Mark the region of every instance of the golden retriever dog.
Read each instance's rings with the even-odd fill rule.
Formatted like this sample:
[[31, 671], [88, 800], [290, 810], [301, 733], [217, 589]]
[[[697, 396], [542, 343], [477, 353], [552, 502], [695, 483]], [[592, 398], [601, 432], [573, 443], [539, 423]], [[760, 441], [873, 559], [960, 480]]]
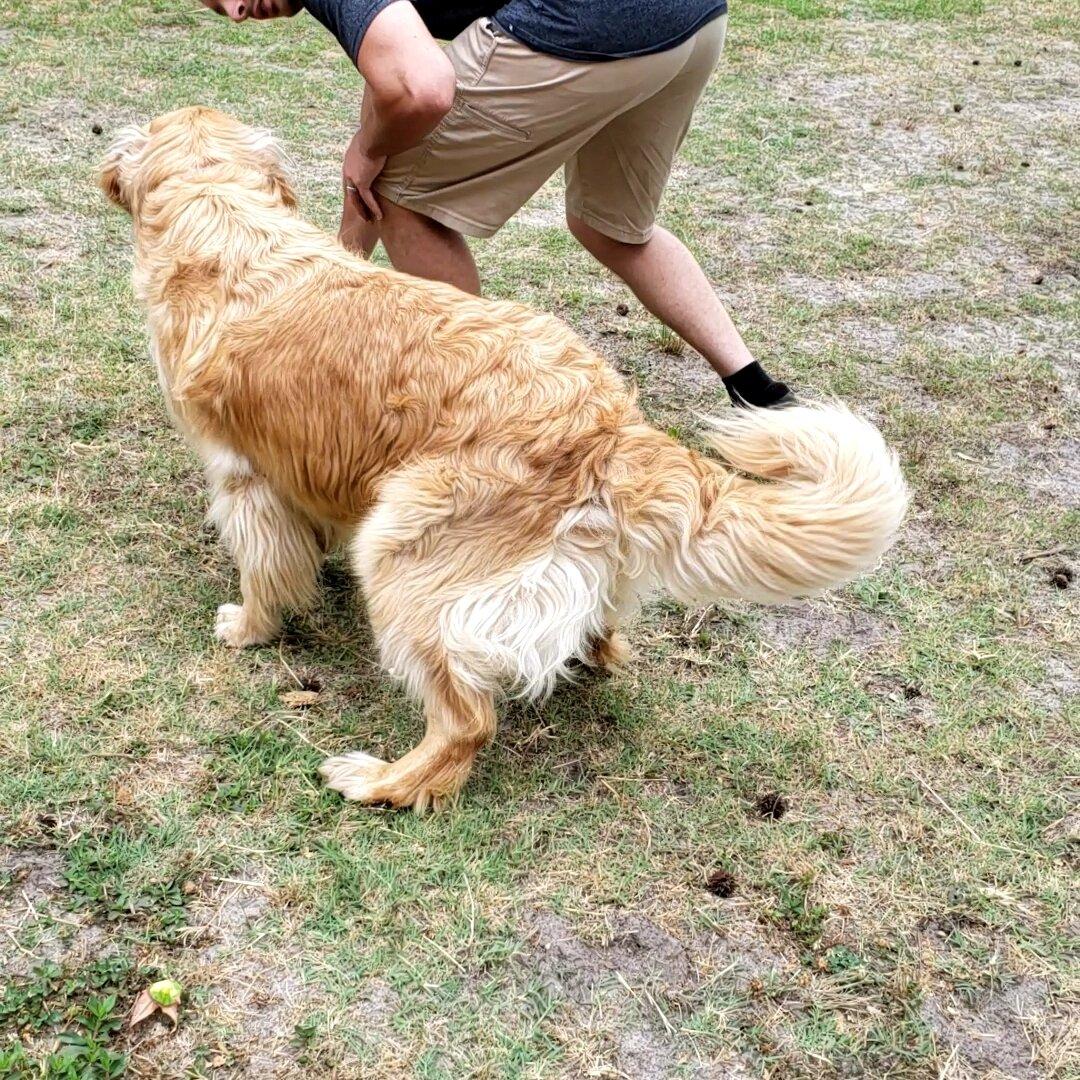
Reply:
[[417, 747], [392, 764], [358, 751], [329, 759], [320, 769], [328, 784], [349, 799], [424, 809], [453, 798], [464, 784], [478, 750], [494, 738], [498, 692], [544, 697], [572, 661], [608, 668], [625, 659], [618, 629], [648, 592], [661, 588], [689, 605], [733, 597], [775, 603], [819, 593], [873, 567], [898, 529], [908, 499], [897, 461], [873, 426], [837, 405], [740, 412], [708, 424], [717, 459], [692, 451], [649, 425], [618, 374], [558, 319], [510, 302], [488, 300], [372, 265], [299, 217], [281, 152], [272, 138], [212, 109], [184, 108], [120, 133], [101, 168], [101, 187], [134, 218], [135, 290], [148, 312], [152, 353], [172, 418], [204, 462], [215, 521], [239, 568], [242, 603], [219, 607], [215, 634], [236, 648], [269, 642], [279, 631], [283, 611], [312, 605], [325, 552], [337, 542], [347, 543], [385, 667], [423, 702], [427, 730]]

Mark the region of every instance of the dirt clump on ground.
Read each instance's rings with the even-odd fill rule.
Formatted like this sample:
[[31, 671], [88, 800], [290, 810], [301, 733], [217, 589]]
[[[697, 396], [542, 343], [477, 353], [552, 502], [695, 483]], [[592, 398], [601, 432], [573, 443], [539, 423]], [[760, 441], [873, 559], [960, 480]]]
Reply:
[[1050, 583], [1059, 589], [1068, 589], [1075, 579], [1075, 572], [1067, 564], [1050, 569], [1049, 574]]
[[729, 898], [734, 895], [737, 889], [737, 881], [733, 874], [723, 868], [718, 868], [709, 873], [706, 879], [705, 887], [712, 894], [721, 898]]
[[768, 792], [761, 795], [755, 800], [754, 807], [757, 814], [763, 818], [774, 820], [779, 820], [787, 813], [789, 806], [787, 799], [781, 794], [777, 792]]

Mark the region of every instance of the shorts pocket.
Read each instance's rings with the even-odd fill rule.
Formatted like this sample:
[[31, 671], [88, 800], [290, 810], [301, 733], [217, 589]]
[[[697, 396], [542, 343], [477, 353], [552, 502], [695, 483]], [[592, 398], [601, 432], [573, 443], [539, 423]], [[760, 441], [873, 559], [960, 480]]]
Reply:
[[519, 142], [527, 142], [530, 138], [530, 132], [526, 130], [494, 116], [463, 99], [459, 99], [454, 108], [459, 113], [460, 122], [471, 125], [479, 125], [502, 137]]

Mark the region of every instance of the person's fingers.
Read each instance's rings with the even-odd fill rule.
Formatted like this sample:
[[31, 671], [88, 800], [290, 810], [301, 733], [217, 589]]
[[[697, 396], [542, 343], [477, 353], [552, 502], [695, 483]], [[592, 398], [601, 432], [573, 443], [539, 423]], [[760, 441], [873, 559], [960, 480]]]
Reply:
[[347, 204], [355, 214], [364, 220], [370, 220], [370, 212], [363, 199], [359, 190], [355, 184], [346, 179], [345, 186], [345, 198]]
[[369, 189], [365, 189], [359, 193], [362, 200], [371, 215], [371, 220], [378, 221], [382, 219], [382, 212], [374, 193]]
[[367, 224], [347, 191], [344, 194], [341, 221], [339, 229], [339, 238], [346, 243], [346, 238]]

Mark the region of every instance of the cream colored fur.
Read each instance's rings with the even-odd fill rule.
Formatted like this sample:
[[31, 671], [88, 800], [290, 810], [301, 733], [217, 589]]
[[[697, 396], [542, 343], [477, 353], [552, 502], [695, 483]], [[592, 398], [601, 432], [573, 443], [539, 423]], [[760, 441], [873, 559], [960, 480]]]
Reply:
[[906, 491], [896, 460], [874, 427], [839, 405], [739, 413], [709, 422], [711, 443], [727, 464], [690, 451], [648, 425], [623, 382], [561, 322], [515, 304], [488, 301], [367, 264], [295, 214], [294, 194], [274, 140], [210, 109], [185, 109], [120, 134], [102, 167], [102, 188], [134, 217], [137, 293], [148, 310], [153, 352], [171, 416], [204, 461], [211, 493], [211, 515], [239, 566], [242, 603], [219, 608], [216, 634], [233, 647], [264, 643], [279, 631], [282, 611], [312, 604], [324, 551], [344, 539], [361, 582], [384, 664], [423, 702], [428, 731], [416, 749], [392, 764], [359, 752], [330, 759], [321, 768], [328, 783], [351, 799], [424, 808], [455, 796], [495, 727], [494, 695], [503, 691], [543, 697], [573, 660], [610, 666], [626, 659], [617, 628], [649, 591], [661, 587], [689, 604], [730, 596], [772, 602], [818, 593], [871, 568], [891, 541], [905, 511]]

